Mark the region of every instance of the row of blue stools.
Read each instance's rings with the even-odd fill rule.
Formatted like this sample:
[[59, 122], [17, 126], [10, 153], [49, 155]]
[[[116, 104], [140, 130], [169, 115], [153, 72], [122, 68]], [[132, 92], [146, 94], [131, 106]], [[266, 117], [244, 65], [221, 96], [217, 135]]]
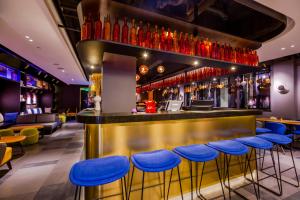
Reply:
[[[260, 191], [261, 187], [281, 197], [283, 191], [282, 182], [286, 182], [299, 188], [299, 182], [294, 160], [292, 148], [291, 147], [292, 139], [284, 135], [278, 134], [270, 129], [257, 129], [258, 133], [256, 137], [244, 137], [231, 140], [226, 140], [193, 145], [176, 147], [173, 151], [165, 150], [159, 150], [134, 154], [130, 158], [133, 167], [130, 175], [126, 181], [126, 177], [130, 170], [130, 162], [128, 158], [124, 156], [112, 156], [81, 161], [73, 165], [70, 172], [70, 181], [76, 186], [75, 199], [81, 196], [81, 187], [100, 186], [117, 181], [121, 181], [121, 193], [114, 195], [121, 195], [122, 199], [130, 199], [130, 195], [132, 191], [141, 190], [141, 199], [143, 199], [145, 186], [145, 173], [151, 172], [158, 173], [163, 173], [163, 183], [158, 184], [157, 187], [163, 185], [163, 199], [168, 199], [170, 188], [172, 182], [173, 168], [177, 171], [179, 187], [182, 200], [183, 196], [179, 166], [181, 162], [181, 158], [185, 159], [189, 162], [191, 193], [191, 199], [193, 199], [193, 177], [196, 177], [196, 194], [198, 198], [205, 199], [200, 190], [205, 168], [205, 163], [209, 161], [215, 161], [216, 165], [216, 172], [219, 178], [221, 188], [223, 197], [227, 196], [230, 200], [232, 192], [243, 198], [248, 199], [230, 185], [230, 170], [232, 157], [239, 157], [241, 169], [244, 174], [245, 179], [249, 181], [246, 185], [251, 184], [254, 188], [256, 198], [261, 200]], [[293, 165], [290, 168], [282, 170], [279, 155], [279, 148], [285, 145], [290, 145], [290, 152]], [[140, 188], [133, 190], [132, 185], [136, 168], [142, 172], [142, 183]], [[295, 176], [298, 182], [292, 183], [283, 179], [282, 174], [289, 170], [294, 170]], [[267, 178], [273, 178], [277, 181], [278, 191], [259, 182]], [[269, 167], [264, 166], [266, 151], [270, 151], [271, 163]], [[166, 171], [170, 171], [170, 179], [166, 189]], [[199, 176], [198, 171], [199, 163], [202, 164], [200, 183], [198, 179]], [[196, 163], [196, 176], [193, 175], [193, 163]], [[255, 160], [255, 171], [251, 162]], [[274, 152], [277, 153], [277, 163], [275, 160]], [[226, 187], [228, 190], [228, 196], [224, 193]], [[273, 173], [269, 173], [269, 168], [273, 168]], [[250, 178], [247, 175], [249, 170]], [[102, 196], [100, 199], [107, 198]], [[260, 178], [263, 173], [264, 177]], [[223, 156], [218, 155], [223, 154]]]

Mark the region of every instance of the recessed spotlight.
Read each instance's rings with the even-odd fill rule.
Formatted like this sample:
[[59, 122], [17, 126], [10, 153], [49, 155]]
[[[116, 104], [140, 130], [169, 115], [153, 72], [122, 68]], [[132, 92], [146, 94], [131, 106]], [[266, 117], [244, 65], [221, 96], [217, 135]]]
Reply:
[[192, 85], [195, 85], [195, 82], [192, 82]]
[[146, 52], [144, 52], [143, 55], [144, 58], [148, 58], [148, 53]]
[[266, 77], [266, 75], [263, 75], [262, 78], [265, 79]]
[[74, 81], [73, 77], [71, 80]]
[[63, 68], [62, 72], [64, 73], [65, 71]]
[[287, 48], [283, 47], [282, 46], [281, 50], [285, 50]]
[[236, 68], [237, 67], [233, 66], [231, 68], [232, 71], [236, 70]]
[[30, 39], [27, 41], [32, 42], [33, 42], [33, 39]]
[[213, 81], [216, 81], [218, 79], [214, 78], [213, 77]]
[[89, 67], [92, 69], [96, 68], [92, 65]]
[[293, 48], [296, 46], [294, 45], [289, 46], [292, 48]]
[[196, 66], [199, 65], [199, 61], [195, 60], [197, 61], [195, 61], [192, 63]]
[[27, 35], [24, 37], [27, 39], [31, 38]]

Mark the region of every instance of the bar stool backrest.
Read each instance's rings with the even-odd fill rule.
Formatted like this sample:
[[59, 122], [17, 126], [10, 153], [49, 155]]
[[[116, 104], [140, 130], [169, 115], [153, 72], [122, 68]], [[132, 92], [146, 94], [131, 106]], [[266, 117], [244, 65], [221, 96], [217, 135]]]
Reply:
[[285, 134], [287, 129], [285, 125], [281, 123], [273, 122], [266, 122], [265, 124], [265, 128], [267, 128], [273, 131], [271, 132], [274, 133], [283, 135]]

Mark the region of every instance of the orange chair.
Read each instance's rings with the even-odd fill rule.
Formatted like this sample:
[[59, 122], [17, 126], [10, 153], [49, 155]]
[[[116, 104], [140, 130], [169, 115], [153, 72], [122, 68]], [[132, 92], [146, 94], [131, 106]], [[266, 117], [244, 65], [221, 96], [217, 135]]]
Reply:
[[12, 149], [11, 147], [7, 147], [5, 143], [0, 143], [0, 167], [4, 165], [5, 164], [7, 164], [8, 168], [11, 169], [12, 169], [12, 166], [10, 160], [11, 162], [12, 156]]

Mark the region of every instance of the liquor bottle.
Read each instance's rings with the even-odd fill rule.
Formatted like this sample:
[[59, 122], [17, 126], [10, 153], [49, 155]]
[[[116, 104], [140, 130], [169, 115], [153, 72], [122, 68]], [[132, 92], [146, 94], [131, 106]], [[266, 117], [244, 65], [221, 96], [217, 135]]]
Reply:
[[205, 57], [206, 55], [206, 48], [205, 43], [202, 39], [201, 42], [200, 46], [201, 50], [200, 53], [201, 57]]
[[195, 55], [200, 56], [201, 56], [201, 42], [199, 38], [197, 37], [196, 36], [195, 49]]
[[89, 13], [87, 18], [84, 19], [84, 22], [82, 26], [81, 35], [81, 40], [85, 40], [93, 38], [92, 37], [92, 24], [91, 13]]
[[130, 44], [133, 45], [137, 45], [137, 43], [136, 36], [137, 38], [136, 32], [135, 19], [132, 19], [132, 22], [130, 32]]
[[129, 29], [127, 24], [127, 20], [125, 16], [123, 20], [124, 21], [122, 29], [122, 41], [121, 39], [122, 43], [126, 43], [127, 45], [128, 41], [128, 33]]
[[209, 42], [208, 38], [206, 38], [205, 43], [205, 57], [211, 57], [211, 53], [212, 45], [210, 41]]
[[173, 36], [173, 48], [175, 52], [179, 52], [179, 48], [178, 39], [177, 32], [175, 29]]
[[155, 27], [153, 35], [153, 45], [152, 43], [153, 48], [158, 49], [160, 49], [160, 40], [158, 31], [158, 27], [156, 24]]
[[104, 39], [107, 40], [111, 40], [111, 27], [110, 16], [108, 13], [105, 24], [104, 25]]
[[193, 35], [194, 34], [190, 34], [190, 40], [189, 38], [190, 42], [190, 46], [189, 44], [190, 50], [189, 51], [189, 55], [195, 55], [195, 40], [196, 40]]
[[166, 46], [166, 50], [169, 51], [174, 51], [173, 42], [173, 34], [170, 30], [170, 29], [169, 27], [167, 33]]
[[216, 42], [215, 51], [215, 55], [216, 59], [220, 60], [220, 56], [221, 58], [220, 53], [220, 46], [218, 42]]
[[184, 37], [182, 32], [180, 32], [179, 39], [179, 52], [184, 54], [185, 52], [185, 48]]
[[214, 42], [212, 43], [211, 54], [211, 58], [216, 59], [216, 54], [214, 53], [216, 53], [215, 49], [216, 51], [216, 43]]
[[224, 54], [225, 48], [224, 50], [224, 45], [221, 45], [219, 52], [220, 50], [220, 58], [218, 59], [222, 60], [226, 60], [224, 58]]
[[164, 28], [163, 26], [161, 30], [160, 43], [160, 49], [165, 50], [166, 50], [166, 44], [165, 46], [166, 42], [166, 33]]
[[141, 22], [140, 20], [138, 29], [137, 33], [138, 31], [137, 38], [137, 42], [138, 46], [142, 46], [143, 47], [145, 46], [144, 39], [144, 30], [142, 20]]
[[145, 47], [150, 48], [152, 48], [151, 41], [151, 36], [150, 23], [147, 23], [147, 28], [145, 42]]
[[99, 13], [98, 16], [99, 18], [95, 21], [94, 26], [94, 39], [97, 40], [101, 39], [102, 31], [102, 27], [101, 16]]
[[190, 54], [190, 43], [188, 35], [188, 33], [185, 33], [184, 40], [184, 46], [185, 50], [184, 53], [186, 54]]
[[115, 23], [113, 29], [113, 41], [120, 42], [120, 26], [118, 21], [118, 17], [115, 17]]
[[228, 59], [229, 56], [228, 55], [229, 49], [226, 43], [225, 42], [224, 51], [224, 59], [225, 61], [229, 61], [229, 57]]

